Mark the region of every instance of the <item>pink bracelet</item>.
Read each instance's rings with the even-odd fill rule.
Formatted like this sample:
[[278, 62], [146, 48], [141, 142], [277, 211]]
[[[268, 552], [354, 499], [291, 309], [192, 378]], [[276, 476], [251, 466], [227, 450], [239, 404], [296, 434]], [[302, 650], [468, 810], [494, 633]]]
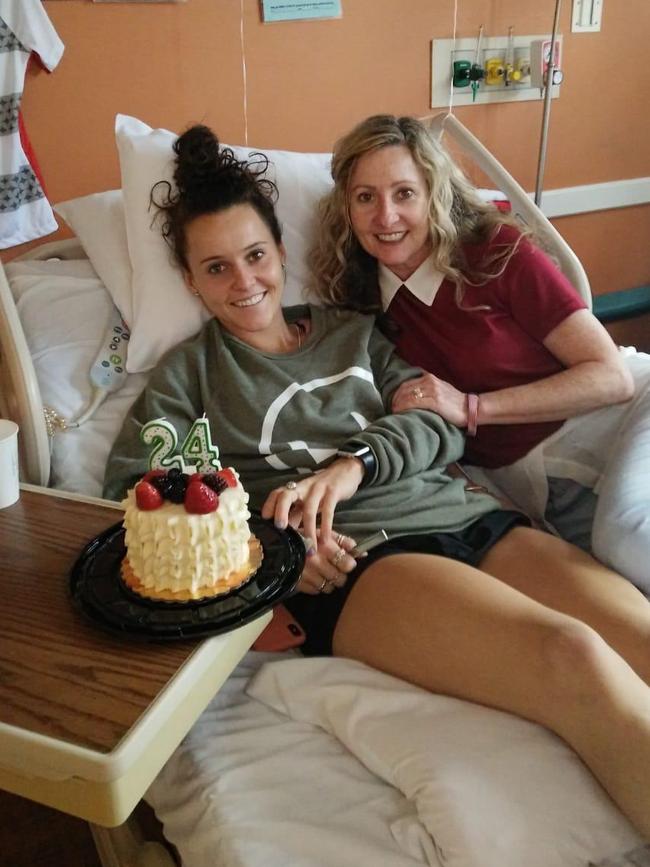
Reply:
[[472, 393], [467, 393], [467, 422], [466, 435], [472, 437], [476, 436], [478, 424], [479, 402], [479, 395]]

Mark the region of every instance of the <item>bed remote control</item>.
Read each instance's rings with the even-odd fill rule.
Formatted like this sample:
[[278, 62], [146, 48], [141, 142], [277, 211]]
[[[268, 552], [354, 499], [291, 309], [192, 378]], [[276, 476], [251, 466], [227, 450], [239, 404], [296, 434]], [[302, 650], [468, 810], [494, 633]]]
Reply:
[[99, 351], [89, 373], [91, 383], [94, 387], [92, 400], [79, 418], [67, 424], [68, 428], [78, 427], [89, 419], [107, 396], [121, 388], [127, 378], [126, 363], [127, 350], [130, 333], [118, 309], [114, 306], [110, 317], [109, 324], [106, 331]]
[[128, 343], [130, 333], [117, 307], [113, 307], [108, 328], [106, 332], [99, 352], [91, 368], [90, 375], [91, 382], [95, 387], [104, 389], [110, 393], [117, 390], [122, 386], [127, 375], [125, 366]]

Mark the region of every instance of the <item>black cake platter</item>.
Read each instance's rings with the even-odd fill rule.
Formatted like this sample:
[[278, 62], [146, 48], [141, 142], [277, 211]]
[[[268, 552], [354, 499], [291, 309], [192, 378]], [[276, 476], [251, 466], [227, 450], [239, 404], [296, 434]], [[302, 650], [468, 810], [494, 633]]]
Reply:
[[70, 587], [73, 603], [81, 613], [103, 629], [131, 638], [153, 641], [184, 640], [205, 637], [230, 631], [255, 619], [281, 602], [293, 592], [304, 566], [305, 550], [301, 536], [291, 528], [281, 530], [254, 513], [249, 521], [251, 531], [260, 541], [264, 556], [258, 569], [245, 583], [227, 594], [203, 600], [184, 602], [147, 599], [130, 590], [121, 577], [121, 563], [125, 555], [124, 530], [121, 522], [112, 526], [88, 543], [73, 566], [70, 577]]

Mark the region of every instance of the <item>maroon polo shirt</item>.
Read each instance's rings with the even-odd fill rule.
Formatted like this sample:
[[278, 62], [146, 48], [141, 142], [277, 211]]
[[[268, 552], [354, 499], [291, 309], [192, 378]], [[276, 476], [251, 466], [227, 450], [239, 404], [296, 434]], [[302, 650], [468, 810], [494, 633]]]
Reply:
[[[565, 368], [545, 347], [542, 340], [571, 313], [586, 307], [584, 301], [550, 258], [524, 238], [502, 274], [479, 286], [465, 284], [461, 309], [455, 299], [456, 285], [447, 279], [443, 280], [430, 305], [418, 299], [405, 287], [400, 288], [388, 307], [388, 314], [399, 329], [396, 344], [399, 354], [411, 364], [424, 368], [464, 392], [482, 393], [529, 383], [550, 376]], [[561, 422], [538, 422], [525, 424], [479, 425], [476, 438], [467, 438], [465, 460], [487, 468], [507, 465], [527, 454], [533, 447], [561, 426]], [[516, 240], [517, 230], [503, 226], [494, 242], [466, 247], [466, 256], [471, 266], [478, 267], [500, 246]]]

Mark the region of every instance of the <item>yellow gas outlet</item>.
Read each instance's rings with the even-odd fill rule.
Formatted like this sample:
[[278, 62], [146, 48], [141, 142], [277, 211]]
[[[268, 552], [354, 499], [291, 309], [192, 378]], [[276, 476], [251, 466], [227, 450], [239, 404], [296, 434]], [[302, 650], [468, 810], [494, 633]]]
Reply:
[[507, 64], [505, 72], [506, 82], [510, 84], [511, 83], [519, 83], [522, 77], [521, 71], [513, 67], [512, 64]]
[[517, 59], [515, 63], [515, 72], [519, 72], [519, 78], [516, 80], [521, 84], [530, 84], [530, 76], [531, 66], [529, 57], [524, 56]]
[[486, 85], [491, 86], [502, 85], [504, 82], [504, 60], [501, 58], [489, 58], [485, 64], [485, 81]]

